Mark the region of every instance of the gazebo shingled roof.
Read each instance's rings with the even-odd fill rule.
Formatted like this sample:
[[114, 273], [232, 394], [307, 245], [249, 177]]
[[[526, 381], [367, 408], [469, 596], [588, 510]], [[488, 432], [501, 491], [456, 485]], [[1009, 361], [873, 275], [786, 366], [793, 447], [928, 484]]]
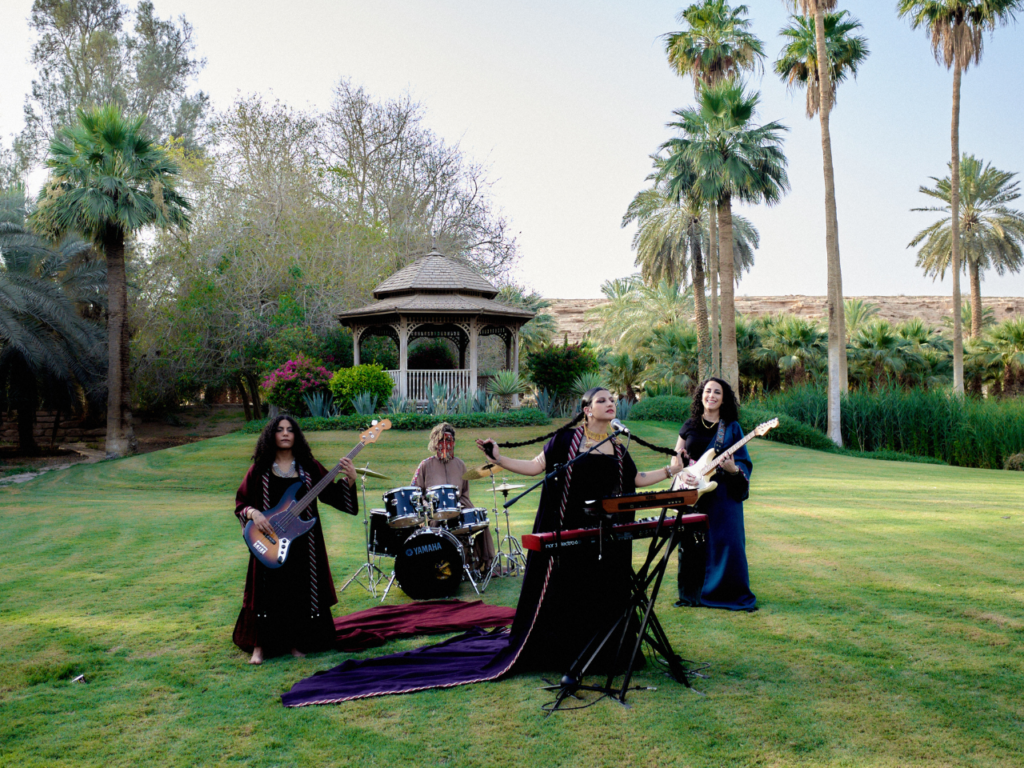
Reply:
[[474, 293], [492, 299], [499, 293], [491, 283], [466, 265], [434, 251], [392, 275], [379, 285], [373, 292], [374, 297], [380, 299], [387, 296], [421, 292], [447, 292]]

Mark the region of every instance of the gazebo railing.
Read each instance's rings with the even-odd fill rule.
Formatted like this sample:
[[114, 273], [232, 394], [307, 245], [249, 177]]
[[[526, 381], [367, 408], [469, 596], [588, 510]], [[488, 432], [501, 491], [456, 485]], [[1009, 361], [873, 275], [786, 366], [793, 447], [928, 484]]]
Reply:
[[[434, 386], [439, 384], [445, 386], [449, 394], [462, 394], [475, 391], [475, 387], [471, 387], [471, 369], [428, 370], [408, 370], [408, 390], [405, 396], [413, 400], [426, 400]], [[394, 382], [396, 391], [400, 390], [401, 378], [401, 370], [389, 370], [387, 372]]]

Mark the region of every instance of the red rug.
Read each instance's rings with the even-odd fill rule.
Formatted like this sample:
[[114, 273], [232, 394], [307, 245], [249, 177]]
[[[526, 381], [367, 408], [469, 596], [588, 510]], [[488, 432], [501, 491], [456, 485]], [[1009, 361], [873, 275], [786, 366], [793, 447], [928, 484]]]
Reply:
[[404, 637], [467, 631], [473, 627], [495, 627], [511, 625], [515, 614], [515, 608], [485, 605], [482, 601], [465, 602], [460, 600], [445, 600], [400, 605], [380, 606], [333, 619], [336, 634], [335, 645], [336, 650], [352, 652], [383, 645], [389, 640]]

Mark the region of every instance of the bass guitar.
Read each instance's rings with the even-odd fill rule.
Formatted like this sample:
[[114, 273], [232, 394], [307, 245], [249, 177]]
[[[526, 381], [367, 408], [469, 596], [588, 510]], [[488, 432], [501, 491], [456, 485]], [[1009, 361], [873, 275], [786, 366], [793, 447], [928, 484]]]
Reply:
[[721, 464], [731, 457], [748, 442], [755, 437], [762, 436], [780, 424], [778, 418], [774, 418], [757, 426], [740, 440], [716, 457], [714, 447], [709, 448], [696, 462], [683, 470], [697, 478], [696, 485], [686, 483], [683, 473], [677, 474], [671, 486], [671, 490], [694, 489], [698, 491], [698, 498], [716, 489], [718, 484], [712, 477]]
[[[341, 470], [340, 462], [300, 500], [296, 500], [297, 493], [304, 487], [300, 481], [289, 487], [278, 504], [273, 508], [263, 513], [275, 533], [269, 536], [262, 533], [251, 519], [244, 528], [243, 538], [250, 551], [265, 566], [272, 569], [281, 567], [286, 561], [291, 543], [311, 529], [316, 524], [316, 516], [305, 520], [300, 516], [335, 478]], [[361, 433], [359, 442], [344, 458], [353, 459], [365, 445], [375, 442], [383, 431], [392, 428], [389, 419], [378, 422], [374, 421], [371, 428]]]

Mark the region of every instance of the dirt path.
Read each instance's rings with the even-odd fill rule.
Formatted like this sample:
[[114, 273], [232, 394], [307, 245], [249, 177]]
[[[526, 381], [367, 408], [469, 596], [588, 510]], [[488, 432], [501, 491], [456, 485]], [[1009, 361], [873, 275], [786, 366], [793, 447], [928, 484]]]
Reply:
[[[240, 405], [219, 405], [208, 408], [191, 407], [163, 418], [135, 418], [135, 432], [138, 443], [139, 453], [147, 453], [223, 435], [239, 429], [244, 423], [244, 413]], [[0, 457], [0, 485], [25, 482], [44, 472], [65, 469], [76, 463], [90, 463], [102, 460], [105, 456], [102, 443], [70, 443], [59, 446], [60, 450], [52, 455], [33, 457], [7, 456]]]

